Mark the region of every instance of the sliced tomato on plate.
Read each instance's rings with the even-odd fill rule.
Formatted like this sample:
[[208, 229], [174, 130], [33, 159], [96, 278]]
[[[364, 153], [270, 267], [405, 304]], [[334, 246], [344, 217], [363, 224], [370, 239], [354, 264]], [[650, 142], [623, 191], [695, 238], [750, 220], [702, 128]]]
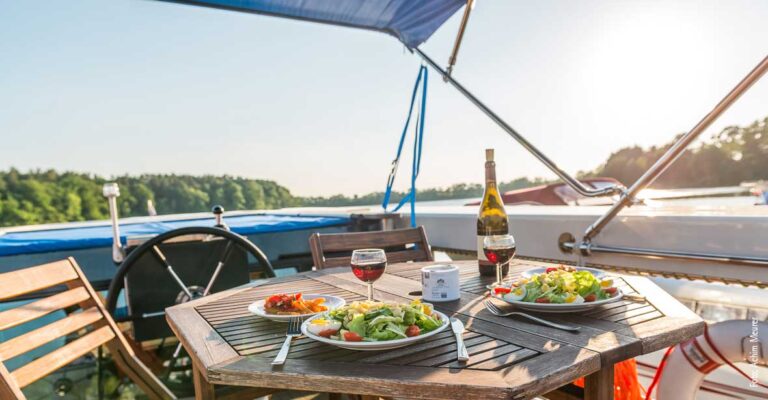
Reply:
[[349, 331], [344, 333], [344, 341], [353, 342], [358, 342], [362, 341], [362, 337], [356, 333], [354, 332]]

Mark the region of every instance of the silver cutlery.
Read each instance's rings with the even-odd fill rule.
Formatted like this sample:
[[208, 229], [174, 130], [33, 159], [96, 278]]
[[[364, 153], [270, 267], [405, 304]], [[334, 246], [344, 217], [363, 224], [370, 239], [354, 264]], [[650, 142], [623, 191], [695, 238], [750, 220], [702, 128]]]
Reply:
[[451, 327], [454, 334], [456, 338], [457, 346], [457, 359], [460, 361], [465, 362], [469, 360], [468, 352], [463, 339], [462, 335], [465, 329], [462, 321], [456, 318], [451, 318]]
[[637, 294], [624, 294], [622, 299], [625, 300], [642, 303], [647, 301], [645, 300], [647, 300], [645, 296]]
[[580, 327], [559, 324], [542, 319], [526, 313], [514, 311], [504, 312], [489, 300], [485, 300], [484, 304], [487, 310], [493, 314], [500, 317], [514, 316], [519, 316], [524, 317], [544, 325], [558, 329], [575, 332], [575, 331], [579, 331]]
[[271, 364], [274, 365], [283, 365], [285, 362], [288, 355], [291, 343], [293, 338], [301, 335], [301, 329], [302, 319], [299, 317], [292, 317], [289, 322], [285, 340], [279, 352], [276, 357]]

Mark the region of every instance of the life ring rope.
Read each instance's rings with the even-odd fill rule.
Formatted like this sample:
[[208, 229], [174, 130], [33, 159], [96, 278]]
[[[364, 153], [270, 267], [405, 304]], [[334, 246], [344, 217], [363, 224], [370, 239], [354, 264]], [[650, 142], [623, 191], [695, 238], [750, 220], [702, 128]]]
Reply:
[[646, 392], [645, 400], [651, 400], [651, 395], [653, 391], [657, 385], [660, 379], [665, 366], [670, 355], [677, 345], [669, 347], [666, 351], [657, 369], [653, 379], [651, 383]]
[[[669, 347], [666, 351], [658, 367], [651, 383], [647, 390], [645, 400], [652, 400], [651, 394], [658, 384], [669, 357], [676, 347], [680, 346], [682, 354], [691, 366], [700, 372], [706, 374], [724, 364], [730, 367], [748, 380], [752, 381], [752, 378], [726, 358], [715, 344], [709, 333], [708, 327], [706, 324], [703, 336], [708, 345], [712, 350], [723, 362], [719, 363], [710, 358], [709, 354], [702, 348], [698, 341], [698, 338], [694, 338], [686, 342]], [[702, 356], [706, 359], [704, 364], [700, 366], [693, 362], [689, 357], [686, 351], [681, 347], [689, 343], [695, 347]], [[757, 386], [768, 389], [768, 385], [756, 381]]]
[[[705, 326], [704, 337], [708, 344], [717, 355], [722, 360], [729, 366], [741, 375], [747, 379], [751, 381], [752, 379], [749, 375], [735, 365], [722, 355], [721, 351], [716, 347], [708, 332], [707, 324]], [[768, 389], [768, 385], [763, 384], [759, 382], [754, 382], [759, 386]]]

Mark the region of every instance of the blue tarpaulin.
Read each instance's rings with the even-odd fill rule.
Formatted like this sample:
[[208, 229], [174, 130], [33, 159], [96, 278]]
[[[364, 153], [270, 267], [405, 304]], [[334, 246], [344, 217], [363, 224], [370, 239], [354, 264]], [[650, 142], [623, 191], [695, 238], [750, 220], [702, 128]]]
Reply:
[[178, 3], [210, 7], [311, 21], [358, 28], [375, 30], [391, 34], [411, 49], [425, 41], [449, 18], [460, 8], [466, 4], [466, 0], [162, 0]]
[[[7, 233], [0, 236], [0, 256], [103, 247], [112, 245], [112, 234], [111, 225], [103, 225], [45, 230], [39, 230]], [[242, 235], [291, 231], [349, 224], [350, 219], [341, 217], [306, 216], [252, 214], [226, 217], [225, 221], [232, 231]], [[215, 221], [211, 218], [124, 224], [120, 226], [121, 240], [125, 245], [127, 237], [154, 236], [173, 229], [194, 226], [213, 226]]]

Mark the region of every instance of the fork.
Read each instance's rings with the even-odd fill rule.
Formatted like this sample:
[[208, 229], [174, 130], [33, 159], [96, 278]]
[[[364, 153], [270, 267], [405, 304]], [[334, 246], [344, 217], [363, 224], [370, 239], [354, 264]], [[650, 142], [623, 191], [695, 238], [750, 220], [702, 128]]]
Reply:
[[276, 357], [271, 364], [274, 365], [283, 365], [285, 362], [288, 355], [291, 343], [293, 338], [301, 335], [301, 331], [300, 329], [302, 321], [301, 317], [292, 317], [289, 322], [285, 340], [279, 352]]
[[505, 312], [498, 308], [493, 302], [489, 300], [485, 300], [484, 304], [487, 310], [493, 314], [500, 317], [504, 317], [516, 315], [517, 316], [521, 316], [544, 325], [558, 329], [575, 332], [581, 328], [572, 326], [559, 324], [542, 319], [526, 313], [514, 311], [509, 312]]

